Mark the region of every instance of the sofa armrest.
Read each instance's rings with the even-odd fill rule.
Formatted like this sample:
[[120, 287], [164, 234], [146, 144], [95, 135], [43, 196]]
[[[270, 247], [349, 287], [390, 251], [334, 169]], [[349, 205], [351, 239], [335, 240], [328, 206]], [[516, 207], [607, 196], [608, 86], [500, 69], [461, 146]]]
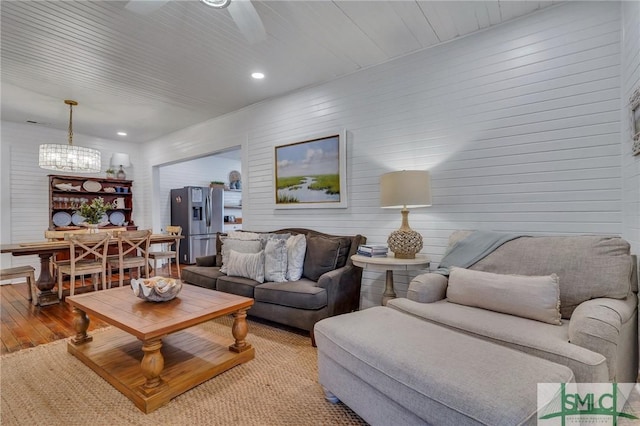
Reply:
[[354, 311], [359, 309], [360, 299], [360, 293], [362, 274], [362, 269], [351, 264], [325, 273], [321, 275], [317, 282], [317, 286], [323, 288], [327, 291], [328, 306], [329, 316], [337, 315]]
[[[631, 326], [635, 331], [635, 325], [638, 300], [633, 292], [625, 299], [599, 298], [586, 301], [580, 304], [573, 312], [569, 323], [568, 334], [570, 343], [589, 349], [606, 357], [609, 370], [610, 379], [615, 380], [617, 376], [616, 366], [621, 355], [620, 351], [629, 346], [622, 340], [629, 337], [628, 327]], [[638, 335], [634, 331], [631, 335]]]
[[431, 303], [445, 298], [448, 282], [448, 278], [444, 275], [433, 273], [425, 273], [415, 277], [410, 283], [407, 294], [407, 298], [414, 301], [422, 303]]
[[214, 255], [207, 255], [209, 256], [197, 257], [196, 260], [196, 265], [198, 266], [211, 267], [219, 266], [216, 264], [216, 256]]

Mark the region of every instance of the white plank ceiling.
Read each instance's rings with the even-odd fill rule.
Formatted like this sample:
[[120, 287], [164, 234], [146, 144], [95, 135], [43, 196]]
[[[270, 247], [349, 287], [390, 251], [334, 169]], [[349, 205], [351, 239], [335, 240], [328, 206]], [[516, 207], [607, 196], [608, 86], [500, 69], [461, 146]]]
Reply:
[[[114, 139], [118, 130], [128, 131], [127, 141], [142, 142], [273, 97], [323, 82], [496, 25], [554, 4], [550, 1], [252, 1], [265, 27], [267, 39], [251, 44], [245, 39], [227, 10], [211, 8], [196, 0], [159, 2], [157, 10], [147, 14], [137, 14], [126, 8], [127, 1], [4, 1], [0, 3], [1, 23], [1, 117], [4, 121], [25, 122], [29, 120], [57, 129], [66, 129], [68, 125], [68, 108], [62, 100], [73, 99], [80, 103], [74, 110], [74, 132]], [[254, 71], [265, 72], [265, 80], [253, 80], [249, 75]]]

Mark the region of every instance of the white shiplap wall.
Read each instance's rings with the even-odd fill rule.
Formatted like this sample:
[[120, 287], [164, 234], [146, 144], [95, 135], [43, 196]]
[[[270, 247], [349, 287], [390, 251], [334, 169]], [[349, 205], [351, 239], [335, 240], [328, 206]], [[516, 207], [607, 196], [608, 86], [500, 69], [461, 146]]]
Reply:
[[622, 109], [621, 120], [622, 124], [621, 141], [623, 156], [622, 168], [623, 174], [623, 195], [624, 205], [623, 212], [624, 236], [632, 245], [632, 252], [640, 254], [640, 156], [631, 156], [631, 137], [629, 120], [628, 101], [634, 90], [640, 88], [640, 2], [622, 2], [622, 27], [623, 31], [622, 46]]
[[[412, 211], [409, 223], [425, 237], [425, 252], [437, 263], [444, 252], [448, 235], [454, 230], [479, 228], [534, 233], [624, 233], [620, 106], [621, 16], [620, 3], [567, 3], [478, 34], [376, 66], [326, 84], [293, 93], [181, 131], [147, 144], [149, 167], [178, 158], [214, 151], [243, 139], [244, 228], [266, 230], [299, 225], [335, 234], [363, 234], [373, 242], [381, 242], [400, 224], [400, 213], [379, 209], [378, 177], [386, 171], [404, 169], [431, 169], [434, 207]], [[296, 210], [275, 210], [273, 199], [273, 147], [302, 139], [307, 136], [341, 128], [348, 129], [348, 209]], [[382, 274], [366, 273], [363, 280], [362, 307], [378, 304], [385, 284]], [[404, 297], [411, 275], [397, 274], [395, 289]], [[152, 184], [150, 171], [146, 182]]]
[[[62, 174], [104, 177], [105, 173], [91, 174], [57, 173], [53, 171], [45, 170], [38, 167], [38, 157], [39, 145], [43, 143], [54, 143], [67, 144], [68, 133], [36, 125], [3, 122], [0, 132], [1, 158], [2, 169], [0, 170], [2, 215], [0, 219], [2, 229], [1, 242], [3, 244], [42, 240], [49, 224], [48, 197], [48, 174]], [[102, 156], [102, 170], [107, 170], [111, 156], [115, 152], [129, 153], [133, 166], [126, 170], [128, 179], [134, 179], [140, 162], [140, 147], [119, 141], [102, 139], [74, 133], [74, 144], [100, 149]], [[1, 264], [3, 268], [12, 266], [31, 265], [36, 268], [36, 276], [39, 276], [39, 259], [35, 256], [27, 256], [13, 257], [8, 254], [3, 254]], [[134, 182], [134, 219], [137, 223], [144, 215], [138, 211], [144, 209], [137, 201], [138, 185]]]

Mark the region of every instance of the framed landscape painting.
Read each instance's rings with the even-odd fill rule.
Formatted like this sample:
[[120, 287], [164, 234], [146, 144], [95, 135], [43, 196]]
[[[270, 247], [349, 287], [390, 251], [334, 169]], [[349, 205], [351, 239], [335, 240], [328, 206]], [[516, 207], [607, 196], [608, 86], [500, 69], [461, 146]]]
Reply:
[[346, 130], [341, 130], [319, 136], [306, 138], [302, 141], [275, 147], [275, 204], [277, 209], [314, 208], [347, 208], [346, 163]]

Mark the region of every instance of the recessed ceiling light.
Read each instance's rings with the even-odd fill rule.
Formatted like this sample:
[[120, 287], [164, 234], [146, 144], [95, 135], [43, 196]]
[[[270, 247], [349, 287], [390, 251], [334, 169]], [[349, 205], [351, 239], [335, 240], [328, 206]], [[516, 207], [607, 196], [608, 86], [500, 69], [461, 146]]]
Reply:
[[117, 135], [120, 136], [127, 136], [127, 133], [123, 131], [119, 131], [118, 133], [117, 131]]
[[266, 76], [263, 73], [259, 72], [255, 72], [251, 74], [252, 78], [257, 79], [262, 79]]

